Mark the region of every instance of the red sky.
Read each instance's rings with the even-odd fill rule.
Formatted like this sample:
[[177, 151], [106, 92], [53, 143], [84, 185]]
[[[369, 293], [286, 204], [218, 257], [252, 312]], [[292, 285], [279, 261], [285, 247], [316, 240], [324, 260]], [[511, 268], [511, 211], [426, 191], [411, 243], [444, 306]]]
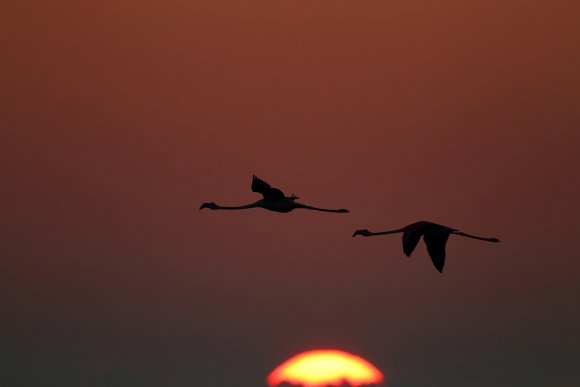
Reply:
[[[580, 343], [576, 333], [580, 321], [578, 245], [580, 141], [580, 7], [573, 1], [400, 2], [386, 1], [140, 1], [98, 1], [12, 2], [0, 14], [1, 69], [0, 236], [0, 343], [0, 385], [119, 386], [261, 386], [273, 367], [297, 352], [320, 347], [334, 347], [362, 355], [387, 374], [390, 386], [573, 386], [580, 381], [576, 364]], [[451, 237], [444, 275], [435, 272], [421, 244], [410, 261], [402, 254], [399, 236], [351, 239], [354, 228], [390, 229], [423, 219], [502, 239], [499, 246]], [[252, 173], [312, 205], [351, 209], [349, 214], [196, 211], [202, 201], [239, 205], [258, 199], [249, 189]]]

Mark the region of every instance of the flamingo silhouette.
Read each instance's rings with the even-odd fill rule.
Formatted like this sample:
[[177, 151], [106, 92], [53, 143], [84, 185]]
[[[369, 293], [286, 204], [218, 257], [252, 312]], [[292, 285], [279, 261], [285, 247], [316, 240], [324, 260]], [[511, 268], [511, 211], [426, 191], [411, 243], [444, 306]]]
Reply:
[[253, 192], [257, 192], [263, 195], [263, 199], [262, 199], [250, 204], [239, 206], [221, 206], [211, 202], [202, 204], [199, 209], [208, 208], [212, 210], [239, 210], [260, 207], [272, 211], [286, 213], [296, 209], [305, 209], [319, 211], [339, 213], [348, 213], [349, 211], [345, 209], [327, 209], [314, 207], [296, 202], [299, 197], [293, 194], [289, 197], [284, 194], [280, 189], [272, 187], [267, 183], [254, 175], [253, 176], [251, 188]]
[[399, 229], [382, 232], [371, 232], [365, 229], [355, 231], [352, 236], [361, 235], [366, 237], [380, 235], [399, 233], [403, 233], [402, 241], [404, 254], [410, 257], [422, 236], [427, 247], [428, 253], [436, 269], [442, 273], [446, 255], [445, 247], [450, 234], [462, 236], [489, 242], [499, 242], [498, 238], [489, 238], [476, 236], [461, 232], [456, 229], [426, 221], [419, 221]]

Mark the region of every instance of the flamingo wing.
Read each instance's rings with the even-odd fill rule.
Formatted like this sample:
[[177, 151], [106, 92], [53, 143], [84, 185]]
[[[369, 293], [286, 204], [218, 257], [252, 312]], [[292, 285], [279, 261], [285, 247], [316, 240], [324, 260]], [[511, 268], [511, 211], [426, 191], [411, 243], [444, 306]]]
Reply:
[[264, 199], [269, 200], [280, 200], [285, 199], [284, 193], [279, 189], [271, 187], [268, 183], [254, 175], [253, 176], [251, 188], [253, 192], [257, 192], [263, 195]]
[[427, 249], [429, 255], [436, 269], [441, 273], [443, 270], [444, 265], [446, 256], [446, 244], [449, 237], [451, 231], [447, 229], [443, 228], [434, 228], [424, 233], [424, 239]]
[[409, 257], [410, 257], [412, 253], [416, 247], [420, 239], [422, 234], [419, 230], [405, 228], [402, 239], [403, 247], [404, 254]]

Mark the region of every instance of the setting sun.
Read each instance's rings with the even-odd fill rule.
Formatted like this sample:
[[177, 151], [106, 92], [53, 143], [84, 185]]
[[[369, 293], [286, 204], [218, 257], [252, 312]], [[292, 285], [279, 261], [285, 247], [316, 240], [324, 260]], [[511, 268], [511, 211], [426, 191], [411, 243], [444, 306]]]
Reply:
[[274, 370], [268, 377], [268, 385], [275, 386], [284, 382], [301, 385], [307, 387], [338, 386], [345, 382], [349, 383], [353, 387], [370, 384], [379, 383], [383, 380], [383, 375], [376, 367], [361, 357], [338, 350], [313, 350], [296, 355], [283, 363]]

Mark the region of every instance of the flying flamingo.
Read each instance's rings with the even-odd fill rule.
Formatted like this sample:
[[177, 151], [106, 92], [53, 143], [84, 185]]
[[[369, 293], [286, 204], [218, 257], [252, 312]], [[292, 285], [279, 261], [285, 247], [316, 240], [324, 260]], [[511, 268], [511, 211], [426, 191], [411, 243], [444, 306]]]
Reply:
[[368, 229], [356, 230], [352, 236], [361, 235], [366, 237], [371, 236], [398, 233], [403, 233], [402, 241], [404, 254], [410, 258], [422, 235], [427, 248], [428, 253], [436, 269], [442, 273], [446, 255], [445, 248], [449, 235], [452, 234], [471, 238], [489, 242], [499, 242], [498, 238], [489, 238], [476, 236], [464, 233], [456, 229], [426, 221], [419, 221], [399, 229], [382, 232], [370, 232]]
[[288, 197], [279, 189], [272, 187], [267, 183], [254, 175], [253, 176], [251, 188], [253, 192], [257, 192], [263, 195], [263, 199], [262, 199], [250, 204], [239, 206], [221, 206], [211, 202], [202, 204], [199, 209], [208, 208], [214, 210], [239, 210], [260, 207], [272, 211], [286, 213], [296, 209], [305, 209], [319, 211], [339, 213], [348, 213], [349, 211], [345, 209], [326, 209], [314, 207], [296, 202], [297, 196], [293, 194]]

